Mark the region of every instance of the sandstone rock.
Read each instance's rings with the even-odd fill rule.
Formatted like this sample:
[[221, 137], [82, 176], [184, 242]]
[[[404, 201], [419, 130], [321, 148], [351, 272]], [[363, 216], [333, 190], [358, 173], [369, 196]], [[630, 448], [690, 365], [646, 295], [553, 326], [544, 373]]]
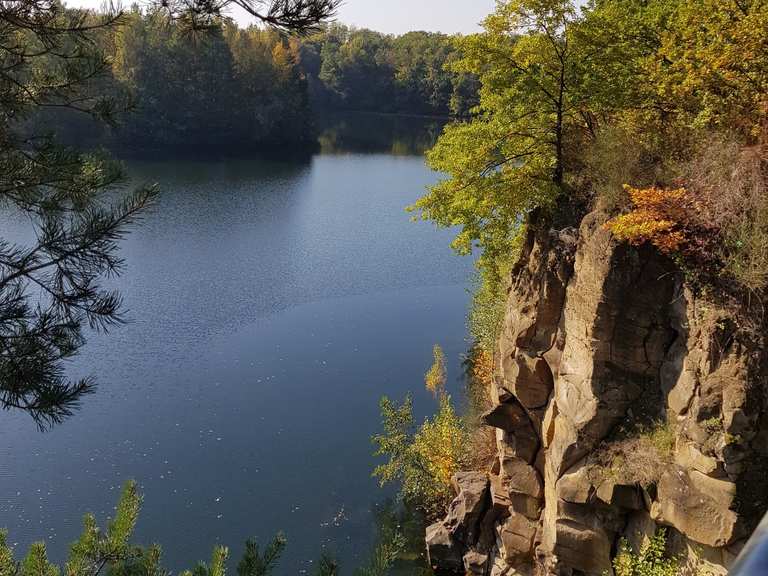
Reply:
[[481, 418], [486, 425], [503, 430], [512, 434], [521, 429], [532, 428], [531, 422], [525, 410], [519, 403], [512, 399], [511, 401], [500, 404], [483, 414]]
[[679, 276], [669, 262], [648, 250], [635, 251], [612, 243], [610, 236], [593, 218], [585, 218], [581, 231], [581, 239], [576, 255], [575, 272], [568, 286], [564, 317], [565, 344], [555, 394], [560, 419], [568, 421], [562, 426], [573, 431], [566, 437], [557, 438], [552, 455], [554, 459], [562, 461], [561, 471], [566, 469], [596, 447], [627, 414], [628, 408], [643, 394], [661, 397], [660, 384], [657, 380], [658, 371], [664, 363], [667, 350], [679, 331], [670, 325], [671, 307], [678, 286]]
[[537, 524], [524, 516], [519, 514], [513, 514], [498, 528], [498, 534], [501, 544], [500, 548], [502, 557], [511, 565], [532, 559], [537, 528]]
[[516, 457], [525, 460], [526, 462], [533, 463], [539, 451], [539, 439], [532, 427], [525, 427], [519, 429], [513, 433], [498, 429], [496, 430], [497, 446], [497, 450], [500, 460], [510, 457]]
[[582, 504], [587, 503], [592, 499], [595, 489], [588, 475], [588, 470], [583, 461], [572, 468], [557, 481], [556, 490], [557, 497], [563, 501]]
[[679, 558], [681, 574], [692, 574], [696, 576], [727, 576], [729, 567], [733, 563], [733, 559], [729, 558], [728, 548], [716, 548], [693, 542], [675, 530], [669, 530], [667, 538], [667, 550], [671, 556]]
[[560, 520], [556, 526], [556, 545], [555, 552], [560, 566], [566, 567], [581, 571], [586, 576], [601, 576], [611, 571], [611, 558], [612, 540], [604, 532], [591, 529], [582, 525]]
[[515, 512], [523, 515], [532, 520], [539, 520], [541, 513], [541, 500], [537, 498], [524, 494], [518, 493], [510, 493], [511, 506], [510, 509]]
[[696, 542], [710, 546], [724, 547], [737, 537], [737, 514], [731, 509], [736, 492], [736, 486], [731, 482], [711, 478], [697, 471], [688, 472], [678, 467], [674, 467], [662, 475], [658, 490], [658, 500], [653, 504], [652, 515], [657, 521], [671, 525]]
[[624, 509], [636, 510], [640, 510], [644, 508], [643, 498], [640, 489], [637, 485], [633, 485], [619, 484], [611, 480], [606, 480], [599, 485], [596, 495], [604, 503]]
[[[582, 220], [578, 235], [548, 230], [541, 218], [531, 223], [521, 258], [512, 271], [508, 303], [495, 358], [495, 381], [489, 392], [496, 406], [483, 416], [486, 423], [496, 428], [497, 457], [479, 522], [449, 518], [447, 528], [469, 523], [477, 526], [471, 533], [449, 532], [449, 538], [460, 545], [462, 569], [471, 573], [510, 576], [535, 565], [546, 576], [600, 576], [611, 569], [611, 554], [622, 535], [637, 549], [654, 533], [658, 524], [668, 526], [668, 542], [689, 559], [701, 550], [703, 565], [714, 574], [723, 574], [750, 522], [761, 515], [768, 504], [764, 486], [768, 471], [768, 409], [765, 378], [768, 371], [767, 330], [743, 331], [734, 312], [683, 287], [680, 270], [650, 246], [634, 247], [616, 242], [604, 226], [605, 216], [595, 212]], [[627, 433], [663, 419], [673, 424], [675, 464], [662, 471], [659, 483], [635, 485], [628, 466], [620, 485], [586, 469], [587, 463], [614, 461], [611, 453], [593, 454], [600, 449], [615, 450], [629, 460], [632, 455], [619, 445]], [[432, 540], [439, 543], [446, 535], [436, 530]], [[735, 512], [737, 489], [740, 518]], [[629, 437], [628, 451], [636, 446]]]
[[426, 528], [426, 542], [428, 563], [436, 572], [460, 572], [463, 567], [462, 549], [460, 545], [454, 541], [449, 530], [441, 521]]
[[675, 462], [682, 467], [691, 470], [696, 470], [706, 475], [714, 475], [718, 468], [718, 462], [716, 458], [704, 455], [692, 442], [680, 442], [675, 453]]
[[476, 551], [471, 551], [463, 556], [463, 563], [466, 576], [484, 576], [487, 570], [489, 559], [488, 554], [482, 554]]
[[557, 332], [565, 297], [565, 288], [573, 269], [573, 255], [575, 248], [575, 233], [555, 233], [542, 227], [530, 226], [519, 265], [513, 272], [515, 279], [512, 292], [516, 305], [509, 307], [505, 318], [502, 339], [502, 352], [505, 357], [511, 348], [519, 348], [537, 355], [551, 349]]
[[457, 496], [450, 505], [444, 524], [449, 531], [453, 540], [468, 547], [474, 544], [479, 536], [480, 522], [489, 505], [488, 487], [489, 483], [487, 474], [480, 472], [459, 472], [453, 476], [452, 480]]
[[535, 469], [523, 460], [515, 457], [503, 459], [502, 463], [501, 478], [511, 492], [523, 494], [536, 498], [540, 498], [543, 494], [541, 477]]
[[507, 385], [520, 403], [528, 409], [533, 409], [545, 406], [548, 401], [554, 385], [552, 373], [548, 364], [543, 358], [532, 356], [520, 349], [515, 354], [505, 358], [502, 365]]
[[558, 414], [557, 406], [557, 402], [550, 402], [544, 415], [542, 426], [542, 442], [545, 449], [549, 447], [554, 438], [555, 430], [555, 420]]
[[694, 372], [689, 367], [687, 361], [683, 364], [683, 370], [677, 381], [669, 392], [667, 398], [669, 408], [677, 415], [683, 414], [687, 412], [695, 393], [698, 382]]
[[489, 480], [491, 508], [485, 516], [492, 516], [494, 521], [509, 516], [512, 505], [509, 489], [504, 484], [500, 476], [491, 476]]

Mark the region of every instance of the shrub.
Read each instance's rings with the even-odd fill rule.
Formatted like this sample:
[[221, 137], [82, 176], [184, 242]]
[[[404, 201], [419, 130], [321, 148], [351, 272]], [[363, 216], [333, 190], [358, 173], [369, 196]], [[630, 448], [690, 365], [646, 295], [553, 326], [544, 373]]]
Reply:
[[689, 177], [689, 185], [701, 199], [702, 219], [718, 223], [723, 241], [720, 249], [724, 263], [724, 272], [749, 290], [763, 290], [768, 284], [768, 128], [765, 128], [759, 144], [751, 146], [743, 146], [733, 139], [722, 135], [714, 135], [685, 169]]
[[655, 535], [642, 545], [639, 552], [634, 552], [625, 538], [620, 541], [619, 552], [613, 562], [615, 576], [677, 576], [679, 568], [678, 560], [665, 557], [666, 537], [665, 529], [661, 527]]
[[656, 451], [658, 455], [663, 461], [667, 461], [671, 460], [675, 447], [675, 431], [673, 426], [668, 422], [657, 422], [654, 426], [641, 434], [641, 438], [646, 440]]
[[384, 432], [373, 437], [373, 441], [377, 446], [375, 456], [386, 456], [389, 461], [376, 467], [373, 473], [382, 485], [393, 482], [400, 482], [400, 496], [409, 504], [420, 510], [431, 520], [440, 515], [453, 497], [451, 477], [461, 469], [467, 457], [468, 436], [463, 421], [455, 412], [450, 397], [446, 394], [440, 394], [438, 412], [431, 418], [427, 418], [418, 430], [414, 430], [414, 423], [411, 397], [407, 396], [404, 402], [398, 406], [385, 396], [380, 402]]
[[608, 477], [619, 483], [638, 483], [646, 487], [658, 481], [660, 474], [672, 462], [675, 445], [675, 431], [673, 425], [667, 421], [660, 420], [648, 426], [635, 425], [625, 430], [619, 430], [619, 438], [606, 442], [596, 453], [590, 470], [591, 480], [597, 485]]
[[609, 221], [606, 225], [618, 239], [637, 245], [649, 242], [658, 248], [662, 253], [670, 255], [677, 253], [690, 238], [689, 222], [693, 204], [689, 193], [683, 188], [671, 190], [656, 188], [638, 189], [624, 186], [631, 200], [632, 210]]
[[606, 225], [618, 238], [636, 245], [650, 242], [663, 253], [677, 258], [680, 264], [698, 280], [709, 281], [722, 279], [752, 291], [763, 291], [768, 285], [768, 128], [759, 143], [748, 147], [723, 135], [711, 135], [706, 145], [678, 170], [686, 186], [673, 189], [655, 187], [637, 188], [626, 186], [631, 208], [629, 212], [612, 219]]
[[420, 427], [416, 430], [413, 414], [413, 402], [409, 394], [400, 406], [384, 396], [380, 402], [383, 427], [383, 432], [372, 437], [376, 448], [375, 455], [388, 457], [387, 462], [375, 468], [373, 475], [378, 478], [381, 485], [399, 481], [401, 498], [425, 514], [428, 519], [433, 519], [442, 513], [453, 497], [451, 479], [454, 474], [462, 469], [468, 461], [470, 433], [466, 421], [457, 414], [450, 397], [444, 390], [446, 378], [444, 354], [438, 345], [433, 350], [435, 361], [425, 377], [426, 387], [436, 395], [438, 404], [437, 412], [430, 418], [426, 418]]

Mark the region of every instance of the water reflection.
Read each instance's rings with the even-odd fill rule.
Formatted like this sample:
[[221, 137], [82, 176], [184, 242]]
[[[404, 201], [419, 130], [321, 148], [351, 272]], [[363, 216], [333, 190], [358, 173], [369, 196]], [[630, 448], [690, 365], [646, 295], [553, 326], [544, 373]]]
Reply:
[[357, 114], [329, 115], [318, 121], [320, 152], [326, 154], [361, 153], [383, 153], [398, 156], [420, 156], [432, 146], [444, 128], [447, 120], [421, 117], [361, 113]]

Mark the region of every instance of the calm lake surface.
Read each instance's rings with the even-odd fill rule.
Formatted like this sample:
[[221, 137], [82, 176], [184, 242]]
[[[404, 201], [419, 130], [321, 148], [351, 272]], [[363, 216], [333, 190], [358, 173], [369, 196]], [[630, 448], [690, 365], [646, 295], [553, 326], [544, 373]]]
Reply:
[[[136, 478], [145, 496], [136, 540], [162, 543], [166, 566], [176, 571], [208, 557], [214, 543], [230, 545], [233, 571], [246, 537], [255, 536], [263, 543], [281, 529], [289, 543], [277, 574], [309, 573], [323, 549], [337, 555], [346, 574], [368, 555], [376, 536], [376, 513], [392, 491], [381, 490], [369, 474], [375, 464], [370, 437], [379, 430], [378, 399], [385, 394], [399, 399], [412, 390], [420, 417], [433, 408], [422, 383], [435, 342], [447, 353], [452, 389], [460, 390], [460, 358], [466, 347], [465, 318], [472, 261], [454, 256], [448, 248], [452, 233], [422, 222], [414, 223], [404, 211], [437, 176], [426, 168], [419, 151], [440, 129], [418, 120], [352, 117], [323, 131], [322, 150], [307, 161], [268, 161], [262, 160], [129, 162], [129, 170], [135, 181], [160, 182], [163, 191], [155, 209], [122, 246], [128, 267], [116, 284], [123, 290], [130, 323], [106, 336], [91, 336], [80, 357], [70, 366], [72, 377], [95, 374], [101, 386], [73, 418], [42, 434], [26, 415], [10, 412], [0, 414], [0, 521], [22, 552], [33, 540], [46, 540], [53, 560], [62, 561], [66, 547], [79, 534], [83, 512], [93, 511], [101, 523], [111, 514], [123, 481]], [[9, 235], [20, 234], [24, 224], [5, 214], [3, 226]]]

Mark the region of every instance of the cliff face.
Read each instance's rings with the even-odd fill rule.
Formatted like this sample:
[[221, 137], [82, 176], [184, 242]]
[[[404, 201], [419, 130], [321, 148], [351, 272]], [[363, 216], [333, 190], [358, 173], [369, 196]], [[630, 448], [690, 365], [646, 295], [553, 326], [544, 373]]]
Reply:
[[602, 226], [601, 216], [595, 212], [583, 219], [578, 229], [531, 225], [521, 259], [514, 269], [503, 330], [496, 356], [496, 380], [490, 391], [495, 407], [483, 417], [496, 431], [498, 458], [492, 470], [459, 474], [454, 480], [457, 496], [445, 520], [427, 529], [427, 544], [433, 566], [447, 571], [494, 575], [543, 574], [600, 576], [609, 571], [621, 537], [636, 547], [663, 525], [671, 553], [680, 556], [690, 573], [724, 574], [768, 505], [768, 390], [762, 315], [696, 296], [685, 285], [679, 268], [650, 248], [635, 248], [617, 243]]

